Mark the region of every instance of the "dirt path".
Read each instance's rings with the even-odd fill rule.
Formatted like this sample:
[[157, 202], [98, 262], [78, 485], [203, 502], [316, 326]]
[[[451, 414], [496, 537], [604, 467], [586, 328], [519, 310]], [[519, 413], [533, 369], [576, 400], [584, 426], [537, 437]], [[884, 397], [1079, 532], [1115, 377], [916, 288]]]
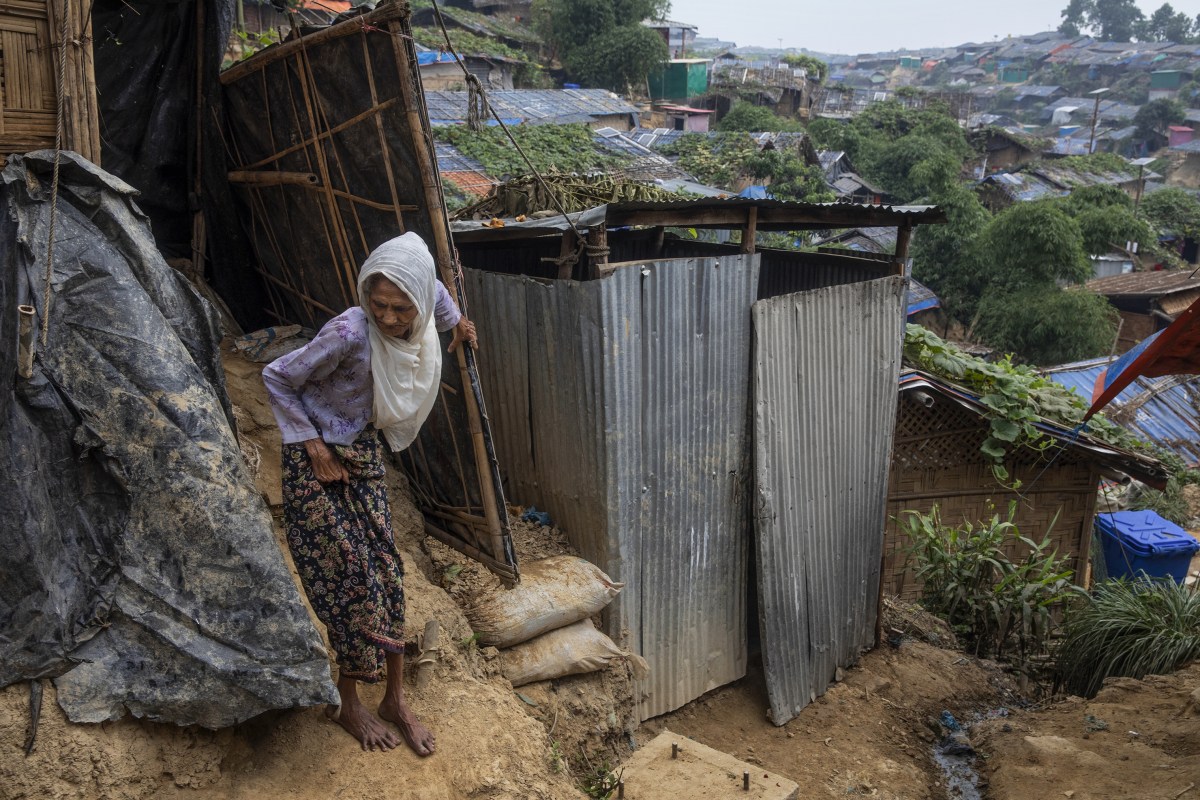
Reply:
[[[917, 626], [919, 634], [869, 653], [822, 697], [782, 728], [768, 721], [764, 683], [757, 673], [637, 728], [631, 715], [629, 675], [620, 670], [529, 685], [516, 692], [499, 674], [495, 651], [475, 647], [459, 604], [495, 583], [478, 565], [420, 536], [420, 519], [400, 481], [393, 485], [394, 521], [406, 565], [409, 631], [419, 631], [430, 617], [441, 621], [445, 646], [433, 680], [422, 692], [407, 684], [415, 710], [437, 733], [439, 753], [423, 761], [403, 748], [388, 754], [365, 753], [316, 708], [268, 715], [236, 728], [214, 732], [128, 719], [100, 725], [70, 725], [47, 690], [37, 748], [29, 759], [21, 751], [28, 714], [26, 685], [0, 690], [0, 798], [184, 798], [188, 800], [470, 798], [569, 800], [585, 797], [576, 787], [592, 770], [617, 766], [633, 747], [666, 728], [795, 780], [803, 798], [868, 796], [896, 800], [943, 800], [948, 794], [931, 757], [942, 710], [970, 723], [976, 711], [1005, 707], [1010, 715], [977, 725], [971, 733], [990, 800], [1138, 798], [1200, 800], [1200, 663], [1174, 676], [1114, 682], [1092, 702], [1071, 699], [1037, 711], [1019, 711], [1007, 679], [996, 666], [938, 646], [935, 626]], [[226, 369], [245, 433], [261, 457], [259, 487], [270, 501], [278, 499], [278, 438], [261, 394], [257, 365], [230, 358]], [[524, 560], [561, 552], [567, 547], [559, 531], [518, 524], [513, 535]], [[368, 688], [364, 695], [377, 703], [381, 690]]]

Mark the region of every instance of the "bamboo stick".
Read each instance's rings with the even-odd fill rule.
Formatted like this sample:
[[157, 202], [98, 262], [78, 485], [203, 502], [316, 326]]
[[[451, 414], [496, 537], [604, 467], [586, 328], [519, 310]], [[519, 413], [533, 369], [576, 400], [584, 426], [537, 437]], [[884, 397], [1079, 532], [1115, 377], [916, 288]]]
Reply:
[[[336, 201], [331, 192], [331, 182], [328, 165], [323, 146], [319, 142], [313, 148], [321, 181], [326, 193], [327, 205], [339, 252], [342, 270], [349, 292], [344, 303], [348, 306], [356, 303], [356, 265], [352, 263], [351, 248], [339, 216]], [[300, 44], [297, 72], [301, 83], [301, 93], [311, 133], [314, 138], [319, 137], [320, 132], [317, 123], [313, 100], [315, 89], [302, 36], [297, 40]]]
[[[400, 202], [382, 118], [382, 114], [375, 114], [374, 118], [376, 125], [382, 159], [384, 163], [386, 176], [395, 211], [398, 230], [401, 234], [406, 231], [403, 217], [399, 207]], [[372, 107], [377, 107], [379, 102], [365, 29], [361, 29], [361, 42]]]
[[464, 542], [459, 538], [446, 532], [426, 521], [424, 525], [426, 533], [450, 547], [459, 551], [483, 563], [503, 580], [515, 581], [517, 577], [515, 570], [510, 566], [499, 561], [488, 554]]
[[394, 98], [381, 102], [376, 108], [368, 109], [354, 116], [312, 139], [303, 140], [259, 161], [240, 167], [246, 170], [251, 170], [260, 168], [298, 151], [305, 150], [311, 145], [317, 144], [321, 141], [345, 130], [375, 114], [380, 113], [398, 101]]
[[292, 185], [308, 185], [317, 186], [318, 178], [316, 174], [305, 172], [235, 170], [228, 172], [227, 178], [230, 183], [246, 184], [261, 186]]
[[[427, 128], [423, 94], [419, 94], [411, 68], [410, 56], [411, 44], [406, 44], [398, 23], [392, 20], [386, 27], [391, 33], [401, 91], [409, 124], [409, 130], [429, 209], [438, 260], [444, 280], [448, 285], [457, 287], [453, 271], [453, 250], [449, 238], [444, 206], [432, 151], [424, 135]], [[501, 556], [505, 553], [496, 490], [494, 486], [483, 434], [481, 414], [473, 392], [466, 392], [464, 396], [484, 511], [488, 524], [493, 552]], [[464, 346], [457, 350], [460, 375], [464, 388], [471, 385]]]
[[409, 16], [409, 11], [407, 5], [388, 3], [362, 16], [271, 47], [223, 72], [220, 76], [221, 84], [228, 85], [291, 55], [297, 50], [303, 48], [306, 44], [312, 46], [356, 33], [366, 28], [382, 26], [386, 23]]

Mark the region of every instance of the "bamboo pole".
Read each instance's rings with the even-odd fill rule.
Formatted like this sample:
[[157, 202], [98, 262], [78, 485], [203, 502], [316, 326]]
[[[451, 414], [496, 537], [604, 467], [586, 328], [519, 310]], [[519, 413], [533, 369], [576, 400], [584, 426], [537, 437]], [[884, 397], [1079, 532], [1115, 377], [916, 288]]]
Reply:
[[241, 169], [250, 170], [257, 169], [299, 151], [306, 150], [310, 145], [314, 145], [363, 121], [372, 115], [380, 113], [397, 102], [394, 97], [380, 103], [377, 107], [365, 110], [312, 139], [303, 140], [259, 161], [246, 165], [242, 165]]
[[245, 184], [261, 186], [292, 185], [310, 185], [315, 186], [319, 183], [317, 175], [307, 172], [271, 171], [236, 170], [228, 172], [227, 178], [230, 183]]
[[379, 8], [364, 15], [273, 46], [221, 73], [220, 80], [222, 84], [229, 85], [280, 60], [285, 59], [305, 46], [316, 46], [332, 40], [357, 33], [361, 30], [373, 27], [382, 27], [387, 23], [408, 16], [408, 6], [395, 3], [381, 4]]
[[[398, 231], [404, 234], [405, 228], [403, 216], [400, 210], [400, 202], [381, 113], [374, 116], [385, 173], [396, 216]], [[372, 107], [379, 107], [379, 102], [365, 29], [361, 29], [361, 41]]]
[[424, 527], [426, 533], [450, 547], [459, 551], [483, 563], [503, 579], [506, 578], [510, 581], [515, 581], [517, 577], [516, 571], [510, 566], [499, 561], [490, 555], [433, 525], [426, 520]]
[[[453, 250], [449, 239], [448, 226], [433, 155], [424, 134], [426, 129], [423, 96], [419, 94], [411, 68], [409, 52], [411, 45], [406, 45], [398, 22], [392, 21], [387, 24], [396, 58], [398, 76], [410, 133], [430, 215], [440, 270], [447, 285], [457, 287], [453, 270]], [[503, 530], [499, 516], [497, 495], [494, 484], [483, 433], [481, 412], [473, 392], [465, 392], [464, 396], [485, 515], [491, 535], [492, 550], [498, 555], [504, 554]], [[463, 388], [472, 386], [464, 346], [458, 349], [457, 356]]]
[[195, 69], [194, 98], [195, 116], [193, 134], [194, 138], [193, 167], [194, 171], [192, 191], [197, 203], [193, 216], [192, 242], [192, 279], [199, 285], [203, 280], [206, 255], [206, 219], [202, 201], [203, 193], [203, 167], [204, 163], [203, 140], [204, 96], [203, 92], [205, 68], [204, 48], [205, 17], [203, 0], [196, 0], [195, 17], [196, 32], [195, 37]]

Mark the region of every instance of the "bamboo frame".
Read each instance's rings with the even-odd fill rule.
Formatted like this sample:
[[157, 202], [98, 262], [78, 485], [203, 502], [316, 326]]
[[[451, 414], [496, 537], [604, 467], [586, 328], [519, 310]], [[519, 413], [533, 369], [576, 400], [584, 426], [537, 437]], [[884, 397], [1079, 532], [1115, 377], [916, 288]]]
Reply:
[[[230, 178], [250, 203], [257, 239], [280, 265], [287, 264], [287, 231], [306, 234], [307, 241], [327, 246], [346, 305], [355, 304], [357, 264], [371, 251], [369, 237], [381, 236], [379, 211], [392, 217], [400, 232], [414, 227], [406, 212], [427, 213], [430, 244], [443, 282], [456, 293], [460, 306], [465, 306], [422, 94], [416, 77], [415, 54], [406, 30], [407, 6], [391, 3], [358, 18], [278, 45], [224, 72], [220, 81], [229, 87], [241, 80], [261, 81], [261, 97], [269, 98], [267, 69], [271, 68], [271, 86], [286, 80], [286, 90], [274, 89], [275, 103], [267, 102], [266, 121], [271, 149], [287, 144], [274, 152], [234, 153]], [[456, 354], [462, 390], [441, 391], [439, 418], [461, 421], [464, 410], [470, 438], [460, 437], [453, 422], [447, 434], [450, 452], [440, 455], [434, 472], [420, 439], [398, 458], [410, 476], [433, 536], [486, 564], [508, 585], [520, 579], [512, 555], [494, 455], [485, 435], [485, 416], [472, 353], [461, 347]], [[317, 86], [320, 67], [314, 47], [352, 34], [360, 38], [365, 89], [371, 105], [341, 121], [330, 120]], [[338, 290], [330, 281], [316, 294], [296, 285], [295, 276], [259, 268], [269, 286], [277, 317], [283, 316], [274, 295], [286, 295], [312, 312], [321, 311], [332, 316]], [[390, 202], [360, 196], [347, 173], [344, 142], [368, 147], [366, 136], [379, 142], [380, 158], [370, 194], [384, 194]], [[389, 45], [372, 37], [389, 36], [396, 73], [376, 75], [376, 67]], [[297, 214], [298, 191], [316, 194], [316, 214]], [[403, 149], [411, 148], [411, 162], [397, 165], [393, 155], [397, 132], [404, 138]], [[358, 130], [334, 139], [362, 122], [375, 130]], [[461, 492], [467, 506], [445, 496]], [[455, 457], [449, 473], [441, 462]], [[397, 123], [397, 114], [406, 124], [406, 132]], [[465, 467], [473, 461], [475, 476]], [[338, 44], [343, 58], [347, 44]]]

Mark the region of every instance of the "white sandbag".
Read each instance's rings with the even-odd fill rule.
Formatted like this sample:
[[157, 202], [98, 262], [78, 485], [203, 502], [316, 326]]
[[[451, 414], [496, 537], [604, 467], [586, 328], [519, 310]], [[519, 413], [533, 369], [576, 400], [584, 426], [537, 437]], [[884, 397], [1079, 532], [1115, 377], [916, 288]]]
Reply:
[[608, 604], [625, 585], [614, 582], [599, 568], [583, 559], [572, 556], [555, 556], [521, 566], [521, 582], [514, 589], [492, 593], [478, 601], [466, 610], [466, 615], [481, 644], [485, 646], [508, 647], [591, 616]]
[[609, 637], [597, 630], [588, 618], [568, 626], [551, 631], [526, 642], [500, 652], [502, 673], [515, 687], [534, 682], [602, 670], [615, 660], [627, 659], [637, 679], [644, 679], [649, 673], [648, 663], [639, 656], [620, 649]]

